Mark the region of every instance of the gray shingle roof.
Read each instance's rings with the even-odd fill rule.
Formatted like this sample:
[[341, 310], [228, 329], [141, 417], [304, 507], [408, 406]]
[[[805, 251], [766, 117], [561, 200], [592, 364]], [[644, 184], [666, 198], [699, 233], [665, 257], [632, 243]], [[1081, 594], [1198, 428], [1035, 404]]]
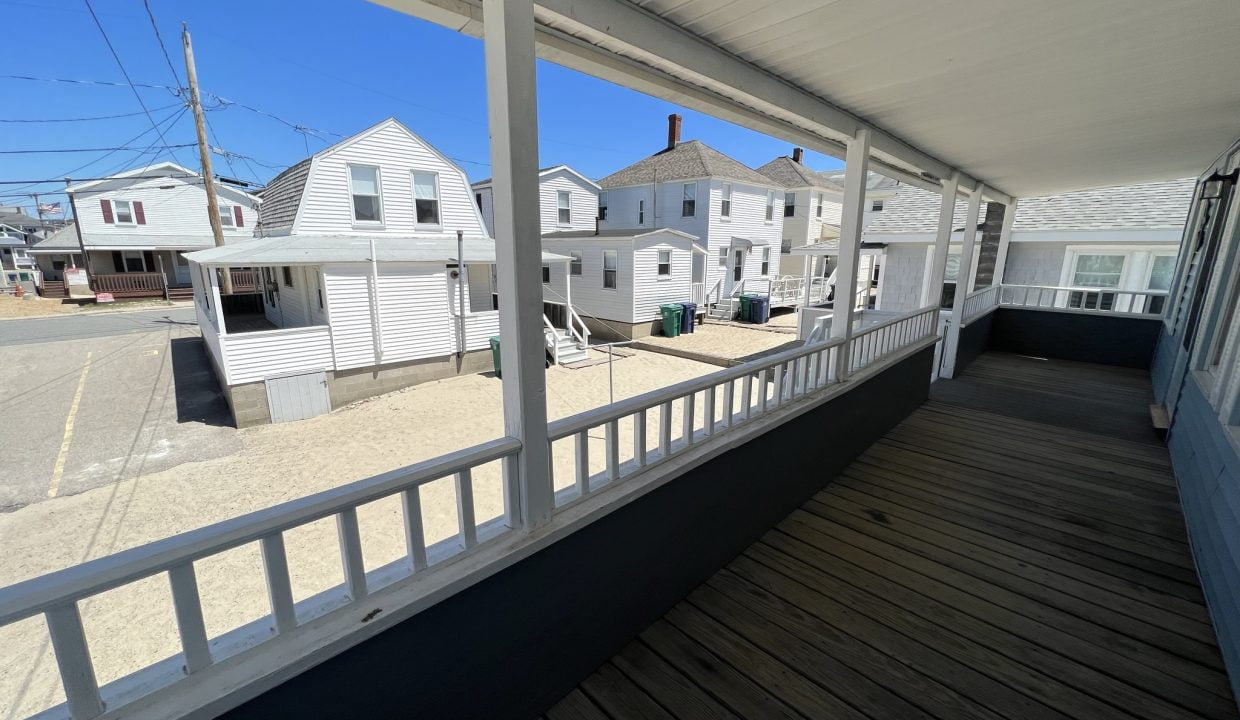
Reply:
[[797, 162], [786, 156], [780, 156], [761, 166], [756, 171], [786, 188], [813, 187], [842, 193], [842, 188], [826, 175], [813, 170]]
[[69, 221], [65, 226], [57, 230], [45, 238], [37, 242], [31, 246], [31, 252], [62, 252], [67, 251], [80, 252], [80, 247], [76, 233], [75, 224]]
[[[1047, 196], [1020, 198], [1014, 226], [1015, 231], [1092, 230], [1121, 229], [1173, 229], [1182, 227], [1186, 219], [1195, 182], [1194, 178], [1085, 190]], [[866, 235], [885, 234], [931, 233], [936, 230], [941, 199], [939, 194], [904, 185], [866, 229]], [[963, 229], [968, 202], [958, 197], [953, 222], [953, 230]], [[984, 202], [978, 220], [986, 215]]]
[[294, 222], [313, 158], [312, 156], [293, 165], [273, 178], [259, 195], [263, 201], [259, 208], [260, 227], [265, 230], [289, 227]]
[[676, 147], [658, 152], [600, 180], [598, 184], [604, 189], [653, 183], [656, 179], [660, 182], [709, 177], [729, 179], [764, 187], [779, 187], [771, 179], [697, 140], [680, 142]]

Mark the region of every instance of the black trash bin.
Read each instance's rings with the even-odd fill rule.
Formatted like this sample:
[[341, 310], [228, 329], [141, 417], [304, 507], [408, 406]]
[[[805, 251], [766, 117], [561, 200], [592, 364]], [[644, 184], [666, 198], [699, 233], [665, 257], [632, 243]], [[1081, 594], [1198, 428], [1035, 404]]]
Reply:
[[693, 333], [695, 330], [695, 323], [697, 303], [686, 302], [681, 304], [683, 311], [681, 325], [681, 333]]
[[751, 306], [751, 320], [753, 323], [764, 324], [769, 322], [770, 306], [770, 296], [759, 296], [752, 299]]

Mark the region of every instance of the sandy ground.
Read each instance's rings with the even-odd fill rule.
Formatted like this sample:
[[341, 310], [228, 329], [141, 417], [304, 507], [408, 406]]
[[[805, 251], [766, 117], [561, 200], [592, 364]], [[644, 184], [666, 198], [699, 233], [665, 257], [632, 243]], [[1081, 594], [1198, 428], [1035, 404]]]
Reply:
[[796, 344], [795, 335], [768, 331], [745, 326], [741, 324], [717, 324], [710, 323], [697, 326], [696, 332], [672, 338], [653, 336], [643, 338], [641, 342], [729, 359], [742, 359], [765, 353], [784, 346], [790, 348]]
[[[422, 385], [368, 401], [312, 420], [238, 431], [243, 449], [227, 457], [193, 463], [29, 506], [0, 517], [1, 586], [292, 499], [498, 437], [502, 432], [501, 381], [487, 375], [474, 375]], [[99, 682], [104, 684], [180, 651], [167, 581], [162, 574], [79, 602]], [[43, 621], [38, 617], [0, 629], [0, 719], [19, 718], [64, 701]], [[252, 544], [195, 563], [208, 633], [212, 637], [269, 613], [257, 546]], [[343, 583], [333, 519], [328, 519], [285, 533], [295, 598], [299, 600]], [[646, 351], [614, 362], [616, 400], [719, 370], [713, 366]], [[579, 369], [552, 368], [548, 373], [548, 414], [553, 420], [608, 403], [608, 364]], [[387, 498], [358, 509], [366, 568], [377, 568], [404, 555], [403, 523], [396, 498]], [[456, 501], [450, 478], [420, 488], [428, 544], [457, 534]], [[479, 523], [503, 513], [498, 462], [475, 471], [474, 490]], [[572, 437], [554, 444], [555, 487], [573, 485]], [[591, 471], [603, 470], [603, 434], [601, 428], [589, 434]], [[632, 422], [620, 422], [621, 459], [633, 455]], [[756, 350], [787, 336], [741, 330]], [[651, 412], [647, 424], [648, 446], [657, 446], [658, 412]], [[674, 436], [680, 436], [679, 410], [673, 417]], [[719, 328], [721, 337], [731, 337], [735, 328]], [[702, 425], [699, 401], [697, 424]]]
[[779, 328], [790, 328], [795, 330], [797, 326], [797, 320], [798, 314], [795, 308], [791, 309], [781, 309], [772, 313], [768, 322], [768, 326]]

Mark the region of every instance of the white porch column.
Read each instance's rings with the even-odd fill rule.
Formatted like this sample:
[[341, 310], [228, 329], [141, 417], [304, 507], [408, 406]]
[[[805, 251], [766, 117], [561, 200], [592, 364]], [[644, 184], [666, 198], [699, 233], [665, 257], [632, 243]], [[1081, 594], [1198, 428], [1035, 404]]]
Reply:
[[484, 0], [483, 29], [493, 181], [494, 233], [496, 240], [505, 434], [523, 443], [516, 460], [505, 464], [505, 483], [509, 523], [529, 530], [551, 520], [553, 499], [547, 426], [542, 315], [541, 248], [538, 179], [538, 149], [533, 0]]
[[973, 258], [976, 243], [977, 225], [984, 186], [979, 182], [976, 187], [970, 194], [962, 241], [962, 249], [955, 292], [953, 300], [952, 315], [944, 350], [941, 373], [942, 377], [950, 378], [954, 376], [965, 301], [968, 294], [972, 292], [975, 275], [973, 264]]
[[210, 307], [215, 319], [218, 330], [217, 335], [222, 338], [227, 335], [227, 330], [225, 322], [225, 318], [222, 307], [222, 296], [220, 291], [219, 274], [216, 267], [210, 267], [206, 275], [210, 284], [204, 290], [208, 297]]
[[955, 171], [942, 186], [942, 199], [935, 243], [932, 258], [932, 263], [925, 295], [927, 299], [927, 304], [938, 305], [942, 303], [942, 290], [951, 236], [960, 175]]
[[1009, 205], [1005, 206], [1004, 215], [994, 269], [992, 285], [1002, 285], [1005, 271], [1013, 225], [1017, 209], [1018, 200], [1014, 197]]
[[811, 255], [804, 256], [803, 291], [803, 297], [802, 308], [809, 308], [811, 300], [811, 285], [813, 265], [815, 261], [815, 257]]
[[[851, 338], [857, 287], [858, 263], [860, 253], [861, 235], [870, 146], [870, 131], [862, 127], [847, 145], [846, 164], [840, 231], [840, 250], [830, 332], [832, 338]], [[837, 368], [838, 378], [842, 380], [849, 374], [849, 360], [851, 356], [847, 343], [838, 354]]]

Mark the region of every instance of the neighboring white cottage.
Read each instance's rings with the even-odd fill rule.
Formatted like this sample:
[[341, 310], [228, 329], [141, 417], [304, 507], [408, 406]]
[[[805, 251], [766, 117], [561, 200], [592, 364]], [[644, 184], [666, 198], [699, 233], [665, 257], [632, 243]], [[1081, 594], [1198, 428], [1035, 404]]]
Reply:
[[[1185, 179], [1073, 192], [1050, 196], [1019, 199], [1003, 281], [1008, 284], [1119, 290], [1168, 290], [1195, 180]], [[877, 305], [881, 310], [905, 311], [930, 304], [933, 289], [926, 282], [941, 203], [940, 195], [904, 185], [864, 232], [864, 240], [872, 247], [882, 247]], [[993, 270], [994, 244], [987, 248], [985, 236], [997, 238], [1002, 216], [984, 205], [979, 217], [979, 251], [973, 255], [981, 287], [989, 283], [986, 264]], [[958, 275], [966, 205], [963, 199], [957, 201], [946, 275], [944, 302], [949, 307]]]
[[767, 177], [699, 141], [680, 141], [681, 116], [669, 116], [668, 144], [665, 149], [600, 180], [599, 227], [603, 232], [671, 229], [695, 237], [707, 251], [700, 273], [704, 289], [697, 299], [713, 305], [743, 291], [768, 292], [771, 282], [778, 277], [782, 234], [784, 192], [782, 187]]
[[[490, 268], [495, 261], [494, 242], [486, 233], [463, 171], [398, 121], [390, 118], [289, 168], [270, 182], [264, 192], [261, 237], [190, 255], [199, 326], [238, 426], [304, 418], [368, 397], [428, 380], [490, 369], [489, 338], [498, 334], [498, 313], [493, 299]], [[222, 296], [218, 271], [230, 267], [258, 267], [258, 294]], [[548, 254], [546, 262], [568, 261]]]
[[[591, 333], [605, 340], [623, 340], [637, 338], [662, 331], [660, 305], [690, 302], [695, 284], [700, 287], [706, 251], [696, 238], [682, 231], [660, 228], [647, 230], [572, 231], [543, 235], [543, 250], [571, 258], [569, 263], [547, 263], [543, 270], [545, 303], [554, 306], [571, 306]], [[554, 310], [545, 311], [554, 320]]]
[[[599, 212], [599, 185], [567, 165], [557, 165], [539, 170], [541, 229], [542, 234], [557, 232], [590, 231], [595, 230]], [[472, 184], [474, 199], [481, 214], [487, 233], [493, 237], [494, 213], [492, 180], [488, 178]]]
[[803, 150], [795, 147], [791, 156], [779, 156], [756, 170], [784, 188], [783, 218], [780, 272], [802, 278], [808, 263], [811, 276], [824, 277], [829, 275], [834, 263], [827, 263], [828, 257], [797, 254], [791, 254], [792, 249], [827, 240], [838, 240], [842, 206], [843, 189], [826, 175], [813, 170], [803, 165]]
[[[200, 174], [169, 161], [155, 165], [120, 173], [106, 179], [70, 185], [66, 190], [74, 207], [75, 222], [34, 245], [29, 252], [37, 258], [45, 280], [66, 283], [68, 291], [76, 295], [111, 293], [115, 298], [178, 295], [178, 289], [187, 295], [190, 284], [190, 269], [184, 253], [215, 246], [215, 242], [208, 214], [207, 197]], [[221, 223], [226, 242], [253, 237], [259, 198], [218, 181], [215, 185]], [[85, 249], [85, 274], [73, 273]]]

